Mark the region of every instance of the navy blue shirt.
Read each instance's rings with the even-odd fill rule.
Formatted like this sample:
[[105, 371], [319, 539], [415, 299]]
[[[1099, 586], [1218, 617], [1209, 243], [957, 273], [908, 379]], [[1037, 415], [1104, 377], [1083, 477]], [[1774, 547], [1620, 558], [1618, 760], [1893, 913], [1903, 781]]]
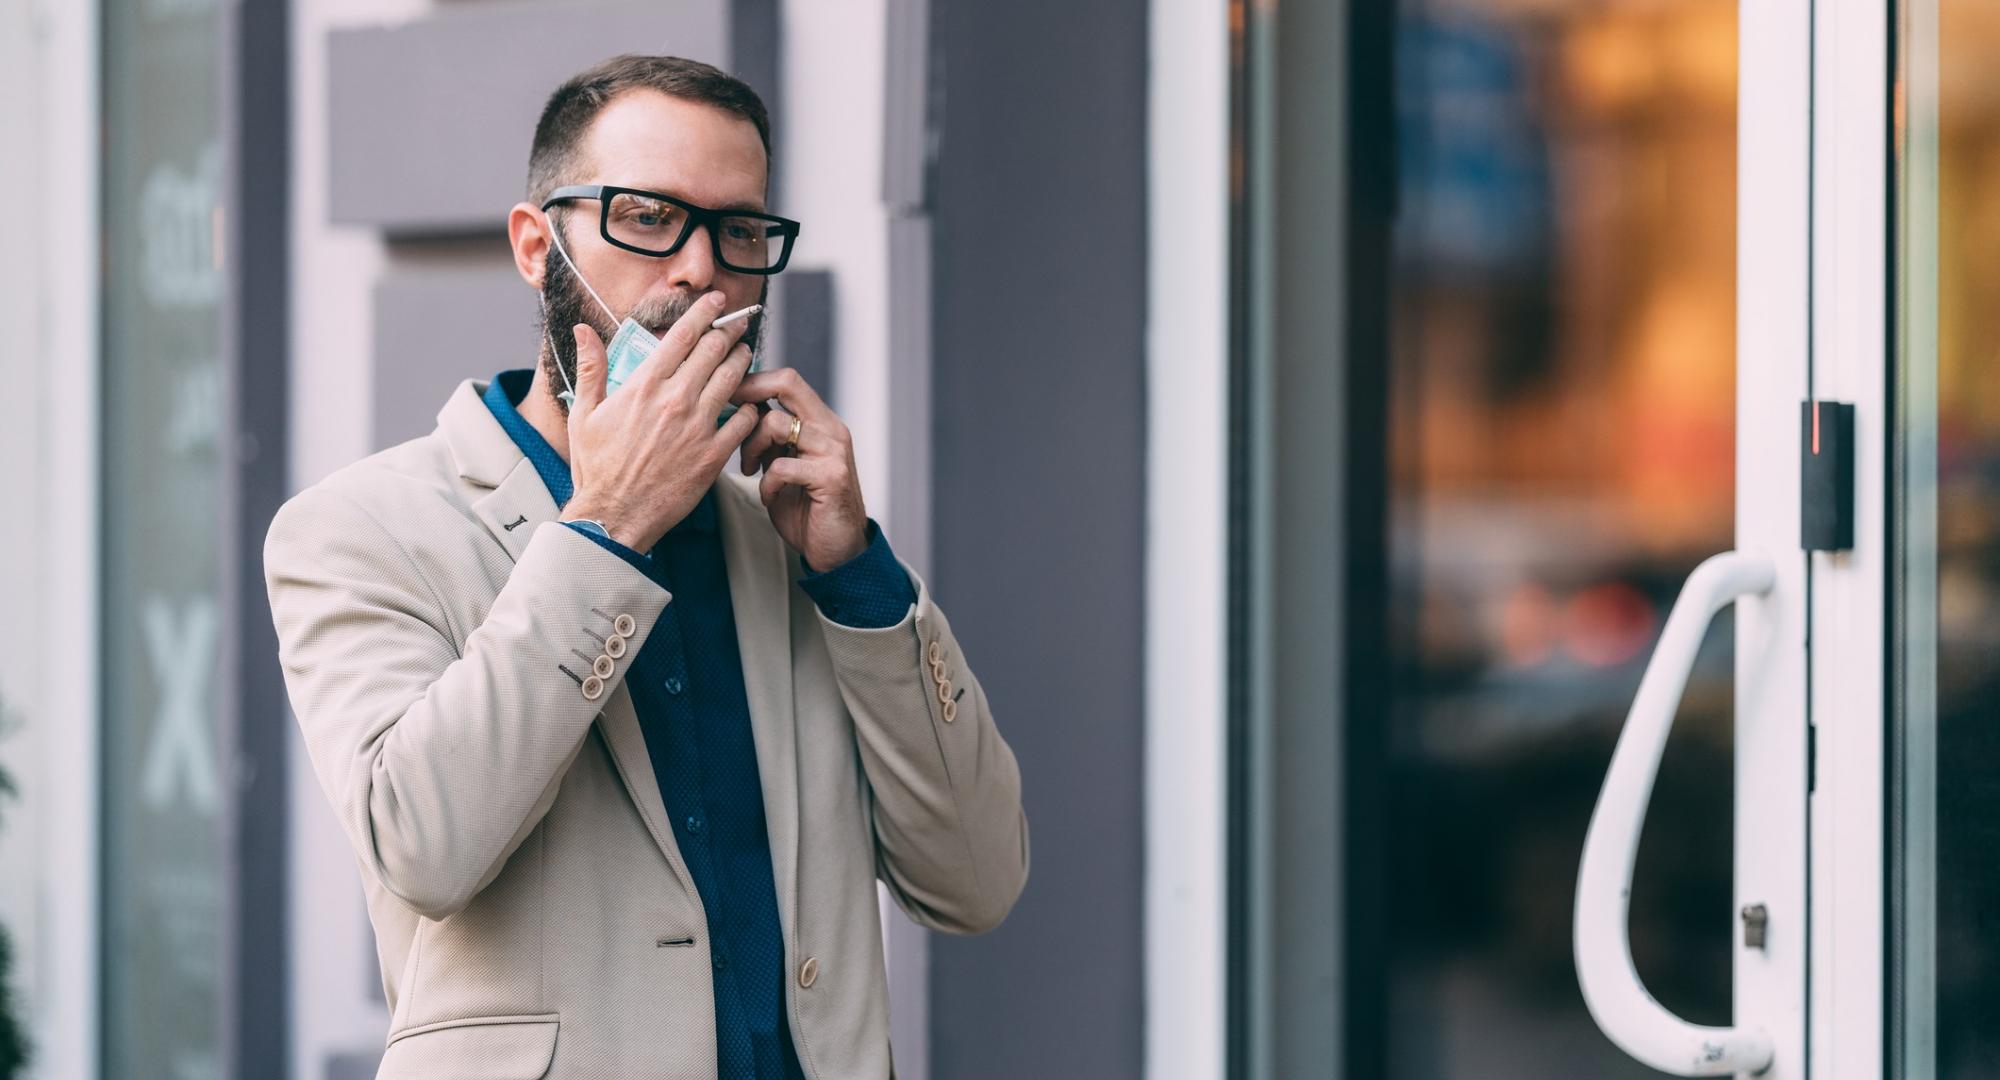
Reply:
[[[785, 959], [766, 820], [713, 490], [648, 553], [642, 554], [587, 530], [577, 530], [632, 564], [673, 595], [624, 676], [677, 842], [706, 910], [713, 969], [718, 1075], [726, 1080], [803, 1080], [785, 1017]], [[875, 522], [868, 522], [869, 548], [846, 564], [821, 572], [810, 569], [800, 584], [826, 617], [853, 626], [884, 628], [901, 621], [917, 598]], [[573, 493], [568, 465], [516, 409], [533, 380], [526, 369], [498, 373], [487, 388], [485, 404], [538, 471], [559, 508]]]

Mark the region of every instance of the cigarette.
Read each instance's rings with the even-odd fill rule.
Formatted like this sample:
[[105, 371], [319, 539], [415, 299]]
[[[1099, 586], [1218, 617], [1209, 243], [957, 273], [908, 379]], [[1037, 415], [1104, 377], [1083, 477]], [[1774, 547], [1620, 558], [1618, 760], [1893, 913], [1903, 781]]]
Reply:
[[761, 304], [754, 304], [747, 307], [725, 315], [712, 322], [711, 327], [719, 329], [740, 319], [756, 314], [762, 310]]

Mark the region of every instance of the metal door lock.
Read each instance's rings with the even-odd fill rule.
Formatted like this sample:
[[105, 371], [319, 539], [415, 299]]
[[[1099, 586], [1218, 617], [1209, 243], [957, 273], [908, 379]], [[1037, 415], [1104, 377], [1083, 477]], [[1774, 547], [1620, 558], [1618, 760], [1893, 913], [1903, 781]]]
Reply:
[[1763, 903], [1745, 905], [1740, 913], [1744, 926], [1744, 947], [1761, 950], [1765, 949], [1768, 920], [1768, 911]]

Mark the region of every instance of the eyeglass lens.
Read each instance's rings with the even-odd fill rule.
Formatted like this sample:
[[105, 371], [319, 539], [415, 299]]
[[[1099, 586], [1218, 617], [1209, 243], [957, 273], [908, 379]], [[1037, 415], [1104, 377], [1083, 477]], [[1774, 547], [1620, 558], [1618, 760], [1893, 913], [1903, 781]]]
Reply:
[[[612, 239], [651, 254], [666, 254], [687, 227], [688, 211], [674, 203], [624, 192], [613, 195], [606, 208], [605, 230]], [[760, 270], [776, 264], [789, 240], [773, 222], [757, 217], [723, 215], [714, 222], [715, 241], [723, 264], [735, 269]]]

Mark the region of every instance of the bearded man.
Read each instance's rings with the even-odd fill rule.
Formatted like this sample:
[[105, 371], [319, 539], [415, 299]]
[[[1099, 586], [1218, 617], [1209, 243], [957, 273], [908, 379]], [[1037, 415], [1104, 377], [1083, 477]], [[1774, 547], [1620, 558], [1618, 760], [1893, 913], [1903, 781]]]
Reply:
[[918, 924], [964, 935], [997, 927], [1025, 887], [1029, 851], [1017, 763], [941, 610], [865, 511], [848, 426], [794, 370], [752, 371], [768, 280], [786, 266], [801, 225], [768, 211], [769, 122], [751, 88], [711, 66], [671, 57], [622, 56], [572, 78], [551, 95], [533, 137], [526, 199], [506, 219], [516, 267], [543, 304], [536, 366], [463, 381], [439, 412], [436, 431], [348, 466], [288, 501], [265, 542], [266, 577], [289, 695], [316, 773], [358, 859], [392, 1018], [379, 1077], [732, 1078], [843, 1080], [891, 1075], [877, 880]]

